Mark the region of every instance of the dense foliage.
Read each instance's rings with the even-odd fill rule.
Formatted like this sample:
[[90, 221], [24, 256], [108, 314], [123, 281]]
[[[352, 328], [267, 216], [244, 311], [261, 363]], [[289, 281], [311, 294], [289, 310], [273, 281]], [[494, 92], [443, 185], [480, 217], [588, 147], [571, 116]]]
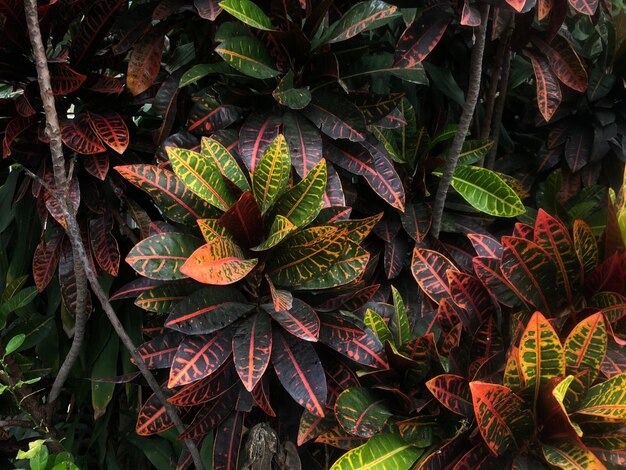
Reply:
[[[2, 143], [0, 209], [0, 466], [39, 469], [92, 468], [185, 468], [194, 465], [186, 440], [197, 446], [206, 469], [311, 469], [617, 468], [626, 466], [626, 116], [624, 109], [626, 10], [621, 2], [593, 0], [382, 1], [302, 0], [45, 0], [36, 2], [61, 135], [52, 136], [23, 0], [0, 0], [0, 136]], [[139, 355], [132, 358], [106, 312], [110, 302]], [[58, 186], [54, 139], [62, 141], [68, 187]], [[136, 366], [142, 359], [168, 399], [165, 403]], [[100, 287], [86, 284], [85, 268], [96, 271]], [[87, 256], [77, 256], [76, 244], [83, 242]]]

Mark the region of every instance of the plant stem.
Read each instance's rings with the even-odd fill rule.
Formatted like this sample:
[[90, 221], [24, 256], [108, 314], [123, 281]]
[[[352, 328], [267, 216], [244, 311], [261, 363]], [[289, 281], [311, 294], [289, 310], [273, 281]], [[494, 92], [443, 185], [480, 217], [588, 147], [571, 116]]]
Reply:
[[471, 123], [480, 90], [483, 57], [490, 6], [488, 5], [481, 5], [481, 24], [477, 30], [475, 43], [471, 53], [468, 90], [466, 99], [457, 129], [449, 150], [445, 169], [438, 186], [433, 209], [431, 234], [437, 239], [440, 233], [444, 207], [447, 195], [467, 132]]
[[[68, 205], [67, 198], [59, 197], [59, 205], [67, 224], [67, 233], [74, 251], [82, 264], [84, 274], [118, 336], [129, 351], [137, 366], [150, 387], [163, 405], [178, 431], [182, 433], [185, 427], [173, 406], [168, 403], [164, 394], [156, 380], [137, 351], [135, 346], [122, 325], [98, 280], [97, 276], [89, 262], [75, 215]], [[46, 120], [46, 134], [49, 139], [53, 170], [57, 191], [58, 193], [68, 186], [68, 179], [65, 172], [65, 163], [62, 146], [60, 125], [56, 111], [54, 97], [52, 93], [49, 70], [39, 24], [36, 0], [25, 0], [24, 5], [28, 31], [34, 55], [41, 98], [44, 104]], [[186, 439], [185, 443], [191, 454], [196, 468], [201, 470], [203, 467], [199, 452], [194, 442]]]

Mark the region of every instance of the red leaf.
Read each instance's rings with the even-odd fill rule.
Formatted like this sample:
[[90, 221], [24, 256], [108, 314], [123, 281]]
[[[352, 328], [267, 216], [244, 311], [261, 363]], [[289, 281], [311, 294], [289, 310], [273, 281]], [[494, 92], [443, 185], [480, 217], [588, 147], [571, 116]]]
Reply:
[[119, 79], [112, 77], [101, 75], [91, 74], [88, 78], [86, 82], [83, 87], [84, 88], [95, 92], [109, 94], [117, 94], [121, 93], [124, 89], [124, 85]]
[[241, 196], [238, 201], [229, 208], [219, 219], [219, 223], [229, 231], [243, 247], [252, 247], [257, 245], [261, 242], [263, 235], [263, 218], [259, 207], [254, 198], [252, 192], [246, 191]]
[[16, 116], [8, 122], [4, 130], [3, 149], [3, 159], [11, 155], [11, 147], [14, 141], [19, 135], [37, 122], [37, 120], [33, 117], [26, 118], [21, 116]]
[[269, 396], [270, 390], [270, 382], [266, 379], [266, 375], [265, 378], [261, 379], [251, 393], [253, 398], [255, 402], [267, 415], [272, 417], [276, 417], [276, 414], [272, 408]]
[[28, 96], [27, 91], [24, 91], [24, 93], [18, 96], [15, 101], [15, 108], [19, 115], [26, 118], [35, 115], [37, 111], [35, 109], [30, 102]]
[[[152, 394], [144, 404], [141, 409], [138, 416], [135, 430], [138, 435], [147, 436], [162, 432], [174, 426], [174, 425], [165, 407], [160, 401], [156, 394]], [[166, 395], [173, 393], [165, 388], [162, 392]]]
[[474, 27], [480, 26], [481, 22], [481, 18], [480, 11], [476, 8], [470, 4], [468, 0], [464, 0], [464, 4], [461, 18], [460, 23], [465, 26], [469, 26]]
[[585, 15], [591, 16], [595, 14], [599, 1], [597, 0], [569, 0], [570, 6], [577, 11]]
[[293, 335], [306, 341], [310, 341], [314, 342], [318, 339], [320, 327], [320, 320], [316, 313], [308, 304], [297, 298], [293, 298], [292, 308], [288, 310], [277, 310], [270, 308], [267, 309], [268, 312], [276, 322], [280, 324], [284, 329]]
[[436, 399], [452, 412], [469, 418], [473, 418], [473, 412], [472, 399], [468, 381], [462, 377], [450, 374], [442, 374], [426, 382], [426, 386]]
[[48, 242], [42, 241], [37, 245], [33, 258], [32, 265], [34, 281], [38, 291], [41, 292], [45, 289], [51, 280], [59, 263], [60, 249], [61, 243], [63, 239], [63, 233], [52, 237]]
[[90, 220], [89, 231], [89, 237], [91, 248], [97, 263], [103, 271], [115, 277], [119, 273], [120, 255], [118, 244], [116, 239], [112, 232], [113, 228], [113, 220], [111, 215], [105, 215]]
[[86, 76], [75, 71], [65, 64], [61, 63], [49, 63], [50, 73], [50, 77], [52, 90], [54, 95], [59, 95], [61, 96], [69, 94], [79, 89], [86, 79]]
[[269, 363], [272, 346], [272, 341], [271, 324], [269, 318], [265, 312], [259, 312], [254, 315], [249, 317], [240, 323], [233, 337], [233, 360], [238, 374], [246, 390], [252, 391], [262, 377]]
[[212, 374], [229, 358], [232, 352], [232, 333], [228, 330], [222, 330], [212, 335], [199, 335], [187, 336], [180, 345], [172, 363], [168, 385], [169, 388], [194, 382]]
[[536, 86], [537, 100], [540, 112], [546, 121], [550, 120], [558, 108], [562, 100], [562, 96], [558, 81], [552, 72], [548, 61], [544, 58], [526, 50], [525, 53], [532, 63], [536, 81]]
[[238, 382], [235, 371], [231, 363], [227, 363], [221, 367], [216, 372], [205, 378], [184, 386], [174, 395], [168, 398], [168, 402], [177, 406], [191, 406], [200, 405], [219, 397], [233, 387], [239, 388], [237, 384]]
[[[177, 332], [169, 332], [158, 336], [149, 341], [144, 343], [137, 348], [137, 352], [146, 364], [149, 369], [160, 369], [169, 368], [177, 351], [179, 346], [184, 338], [183, 335]], [[135, 362], [131, 359], [133, 363]]]
[[437, 252], [432, 250], [415, 247], [413, 254], [411, 265], [411, 270], [414, 277], [421, 289], [437, 304], [444, 299], [452, 301], [447, 275], [448, 270], [457, 270], [451, 262], [444, 256]]
[[144, 35], [140, 41], [136, 43], [130, 55], [129, 59], [126, 82], [128, 90], [135, 96], [139, 95], [148, 89], [154, 82], [160, 70], [165, 38], [164, 34], [155, 29]]
[[468, 234], [468, 237], [479, 257], [486, 257], [500, 259], [502, 254], [502, 246], [498, 240], [487, 235], [479, 234]]
[[196, 415], [187, 429], [179, 437], [180, 440], [199, 439], [207, 435], [229, 416], [235, 407], [238, 394], [238, 389], [234, 387], [209, 403], [204, 405]]
[[285, 336], [275, 329], [273, 335], [272, 363], [280, 382], [295, 401], [315, 415], [323, 417], [325, 413], [327, 390], [326, 380], [323, 368], [315, 351], [310, 343], [301, 341], [290, 335]]
[[537, 5], [537, 19], [540, 21], [547, 17], [550, 13], [552, 9], [552, 0], [538, 0]]
[[506, 0], [506, 2], [518, 12], [522, 12], [526, 3], [526, 0]]
[[221, 13], [222, 9], [219, 5], [219, 0], [194, 0], [194, 5], [197, 10], [200, 17], [211, 21], [215, 21], [220, 13]]
[[451, 270], [448, 270], [447, 275], [452, 297], [456, 305], [466, 310], [469, 316], [469, 325], [474, 326], [483, 322], [485, 318], [495, 315], [496, 311], [489, 293], [481, 282], [472, 275]]
[[313, 95], [312, 102], [301, 112], [311, 121], [325, 134], [329, 136], [333, 139], [347, 139], [351, 141], [356, 142], [365, 140], [365, 136], [366, 128], [364, 116], [356, 105], [340, 96], [324, 92], [319, 92]]
[[103, 181], [104, 181], [108, 173], [110, 160], [107, 153], [103, 153], [99, 154], [96, 154], [90, 157], [82, 159], [84, 169], [93, 176]]
[[129, 131], [123, 119], [119, 114], [113, 112], [100, 115], [93, 113], [88, 113], [92, 128], [105, 144], [118, 153], [123, 154], [129, 143]]
[[241, 157], [249, 171], [253, 172], [264, 151], [268, 148], [272, 141], [279, 135], [281, 122], [277, 116], [265, 113], [252, 113], [244, 123], [239, 133], [239, 149]]
[[[221, 104], [209, 95], [202, 95], [196, 99], [189, 115], [187, 125], [189, 131], [195, 134], [208, 135], [218, 130], [224, 129], [235, 122], [240, 118], [242, 111], [239, 107], [228, 104]], [[171, 85], [178, 86], [178, 82], [174, 81]]]
[[423, 61], [439, 42], [445, 32], [450, 21], [450, 16], [443, 14], [439, 9], [434, 9], [429, 13], [422, 15], [410, 25], [403, 33], [396, 47], [394, 67], [407, 68], [412, 68]]
[[588, 85], [588, 78], [587, 73], [580, 59], [570, 43], [562, 37], [557, 35], [553, 40], [550, 45], [543, 43], [539, 43], [542, 50], [548, 59], [551, 69], [555, 74], [564, 84], [573, 89], [580, 92], [585, 92]]
[[99, 136], [92, 129], [87, 114], [80, 114], [74, 120], [66, 121], [61, 127], [63, 143], [72, 150], [83, 155], [90, 155], [105, 152], [106, 148]]

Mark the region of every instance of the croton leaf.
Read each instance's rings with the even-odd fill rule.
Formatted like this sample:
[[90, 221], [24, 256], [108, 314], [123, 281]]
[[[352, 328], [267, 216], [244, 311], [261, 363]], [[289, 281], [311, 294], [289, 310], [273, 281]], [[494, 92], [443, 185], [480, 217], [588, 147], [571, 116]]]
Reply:
[[251, 392], [262, 377], [270, 361], [270, 356], [272, 348], [272, 338], [271, 323], [268, 316], [265, 312], [258, 312], [240, 323], [233, 337], [233, 361], [238, 374], [246, 390]]
[[275, 68], [276, 66], [272, 57], [261, 41], [251, 36], [236, 36], [227, 39], [220, 43], [215, 50], [230, 66], [248, 76], [260, 79], [268, 79], [279, 75], [279, 71]]
[[198, 289], [183, 300], [176, 303], [171, 310], [165, 323], [165, 327], [187, 334], [209, 334], [221, 329], [235, 321], [247, 313], [254, 309], [254, 305], [245, 303], [245, 298], [238, 291], [225, 287], [215, 287], [211, 286]]
[[134, 45], [129, 58], [126, 83], [129, 91], [135, 96], [140, 94], [147, 90], [154, 82], [159, 72], [161, 65], [161, 60], [164, 48], [165, 35], [157, 29], [153, 29], [146, 34]]
[[626, 373], [622, 373], [611, 378], [604, 382], [590, 388], [586, 398], [576, 411], [576, 413], [601, 419], [610, 422], [622, 422], [626, 421]]
[[133, 247], [126, 257], [126, 262], [137, 272], [143, 276], [153, 279], [166, 280], [184, 279], [187, 275], [181, 271], [181, 268], [197, 247], [201, 244], [200, 240], [191, 235], [180, 233], [167, 233], [154, 235], [143, 240]]
[[473, 207], [487, 214], [502, 217], [514, 217], [525, 213], [525, 208], [516, 192], [496, 173], [485, 168], [474, 166], [459, 165], [456, 169], [451, 183], [454, 189]]
[[319, 435], [314, 442], [317, 443], [332, 446], [344, 450], [351, 450], [364, 443], [366, 439], [351, 435], [344, 430], [339, 424], [335, 424], [335, 426]]
[[394, 305], [394, 314], [392, 318], [392, 326], [395, 333], [397, 347], [401, 347], [411, 339], [409, 319], [407, 309], [405, 306], [404, 301], [398, 290], [392, 285], [392, 294]]
[[252, 175], [252, 184], [254, 196], [263, 214], [267, 212], [284, 192], [287, 188], [290, 174], [291, 164], [288, 147], [285, 138], [280, 133], [263, 153]]
[[255, 171], [256, 167], [264, 152], [279, 135], [281, 122], [279, 117], [271, 114], [263, 113], [252, 113], [246, 120], [240, 129], [239, 138], [239, 150], [245, 165], [252, 174]]
[[194, 0], [194, 5], [200, 17], [214, 22], [222, 11], [222, 9], [219, 5], [219, 0]]
[[347, 235], [347, 230], [340, 230], [332, 226], [319, 226], [305, 229], [287, 239], [267, 262], [267, 269], [272, 281], [278, 285], [287, 286], [294, 286], [315, 278], [327, 271], [341, 255], [346, 247]]
[[113, 276], [117, 276], [120, 262], [120, 253], [118, 244], [116, 239], [112, 232], [113, 228], [113, 218], [109, 215], [104, 215], [90, 220], [89, 227], [89, 239], [94, 257], [100, 268], [105, 272]]
[[60, 251], [61, 243], [63, 239], [63, 235], [56, 235], [49, 240], [40, 242], [36, 247], [32, 262], [32, 270], [35, 283], [38, 291], [43, 292], [53, 277], [59, 262]]
[[415, 241], [419, 243], [425, 238], [430, 228], [431, 222], [431, 216], [429, 207], [421, 203], [410, 203], [405, 205], [405, 211], [400, 216], [403, 227], [409, 236]]
[[89, 117], [90, 123], [93, 129], [98, 135], [102, 141], [117, 153], [123, 154], [128, 146], [129, 142], [129, 131], [122, 117], [117, 113], [106, 113], [101, 115], [90, 112]]
[[189, 255], [180, 269], [181, 273], [204, 284], [226, 285], [235, 283], [247, 276], [257, 264], [258, 258], [246, 259], [243, 250], [233, 241], [226, 237], [220, 237], [202, 246]]
[[500, 385], [474, 381], [469, 383], [478, 428], [486, 444], [495, 455], [502, 455], [506, 450], [520, 442], [529, 434], [532, 426], [532, 421], [523, 406], [523, 400], [516, 395], [507, 387]]
[[183, 183], [172, 171], [160, 168], [154, 165], [139, 165], [118, 166], [114, 168], [128, 181], [149, 194], [163, 212], [166, 217], [175, 222], [195, 224], [197, 219], [209, 218], [217, 213], [209, 204], [185, 188]]
[[250, 0], [224, 0], [219, 2], [219, 6], [236, 18], [248, 25], [258, 29], [271, 31], [273, 29], [270, 18], [263, 12], [263, 10]]
[[265, 309], [277, 323], [278, 323], [288, 332], [297, 337], [306, 341], [317, 341], [320, 329], [320, 320], [314, 309], [303, 301], [294, 297], [292, 307], [288, 309], [281, 309], [277, 310], [271, 307]]
[[215, 470], [237, 470], [239, 467], [238, 460], [239, 460], [245, 414], [241, 412], [233, 412], [221, 423], [215, 433], [215, 440], [213, 446], [213, 457], [212, 468]]
[[582, 93], [586, 91], [588, 83], [587, 73], [580, 59], [570, 43], [562, 36], [556, 35], [548, 47], [546, 44], [543, 49], [553, 71], [562, 83], [573, 89]]
[[368, 308], [365, 313], [363, 319], [365, 326], [371, 329], [379, 340], [384, 344], [386, 342], [393, 342], [393, 337], [391, 332], [388, 326], [382, 318], [378, 313]]
[[213, 138], [202, 137], [201, 144], [201, 153], [212, 160], [219, 169], [222, 175], [243, 191], [250, 191], [250, 186], [243, 172], [235, 159], [225, 147], [219, 142]]
[[540, 312], [535, 312], [528, 323], [520, 339], [519, 348], [520, 368], [523, 375], [525, 384], [530, 387], [534, 387], [534, 398], [538, 396], [540, 387], [555, 377], [565, 376], [565, 358], [564, 351], [557, 333], [552, 326]]
[[309, 412], [305, 409], [302, 413], [299, 425], [297, 441], [297, 445], [299, 446], [315, 438], [321, 434], [330, 430], [336, 422], [333, 418], [327, 416], [325, 417], [319, 417]]
[[479, 257], [486, 257], [500, 259], [502, 254], [502, 246], [498, 240], [488, 235], [473, 233], [468, 235], [468, 237]]
[[149, 369], [157, 369], [168, 368], [171, 366], [173, 359], [184, 336], [177, 332], [169, 332], [158, 336], [144, 343], [137, 348], [137, 352], [145, 363]]
[[[169, 415], [165, 406], [160, 401], [156, 394], [152, 394], [146, 401], [139, 412], [135, 429], [136, 433], [141, 436], [148, 436], [162, 432], [174, 426], [174, 424]], [[164, 393], [168, 393], [165, 389]]]
[[272, 223], [267, 238], [260, 244], [255, 247], [251, 248], [254, 251], [263, 251], [272, 248], [282, 241], [287, 236], [297, 230], [297, 227], [286, 218], [280, 215], [277, 215]]
[[109, 155], [106, 153], [92, 155], [90, 158], [85, 158], [83, 161], [83, 167], [88, 173], [104, 182], [109, 170], [110, 162]]
[[353, 141], [361, 141], [365, 140], [366, 125], [363, 115], [357, 106], [338, 95], [334, 95], [324, 92], [317, 92], [313, 94], [312, 102], [301, 112], [308, 118], [325, 134], [334, 139], [347, 139]]
[[233, 238], [226, 228], [220, 223], [220, 219], [198, 219], [197, 222], [204, 239], [208, 243], [222, 237], [229, 238]]
[[208, 377], [184, 386], [172, 396], [168, 398], [168, 402], [177, 406], [188, 406], [199, 405], [207, 402], [219, 397], [233, 388], [238, 388], [234, 385], [237, 379], [232, 363], [226, 363], [219, 369]]
[[456, 305], [467, 311], [470, 324], [482, 323], [484, 319], [494, 315], [496, 311], [489, 293], [476, 277], [466, 273], [462, 273], [454, 270], [450, 270], [446, 272], [451, 295]]
[[271, 360], [279, 380], [283, 386], [296, 402], [316, 416], [324, 417], [327, 392], [326, 380], [323, 367], [313, 347], [309, 342], [301, 341], [290, 335], [284, 335], [274, 328]]
[[543, 57], [525, 50], [525, 54], [530, 58], [533, 68], [536, 80], [536, 91], [539, 110], [546, 121], [550, 120], [560, 105], [562, 98], [561, 90], [557, 79], [553, 73], [547, 60]]
[[212, 431], [223, 421], [229, 416], [235, 407], [239, 391], [233, 388], [224, 393], [218, 398], [201, 407], [186, 430], [178, 437], [182, 440], [186, 440], [191, 439], [196, 440], [200, 439]]
[[439, 42], [446, 30], [451, 19], [448, 15], [442, 14], [441, 10], [435, 8], [428, 13], [422, 15], [412, 23], [408, 27], [401, 36], [396, 47], [394, 65], [403, 68], [411, 68], [423, 61]]
[[180, 345], [173, 359], [168, 382], [168, 387], [171, 388], [191, 383], [199, 380], [210, 375], [217, 370], [230, 356], [232, 352], [232, 332], [229, 330], [221, 330], [211, 335], [196, 335], [186, 336]]
[[398, 470], [409, 470], [424, 451], [407, 443], [399, 436], [395, 434], [385, 433], [381, 433], [369, 439], [366, 443], [347, 452], [332, 465], [331, 470], [344, 470], [363, 469], [380, 470], [391, 468]]
[[187, 149], [172, 147], [167, 147], [166, 150], [172, 166], [172, 168], [177, 175], [184, 183], [187, 188], [203, 199], [219, 209], [226, 211], [236, 200], [223, 178], [219, 169], [212, 159], [207, 158], [206, 156]]
[[606, 468], [590, 450], [585, 447], [582, 443], [571, 441], [565, 441], [546, 444], [542, 444], [542, 452], [547, 462], [555, 467], [573, 470], [594, 469], [602, 470]]
[[79, 89], [85, 81], [87, 77], [86, 76], [77, 72], [65, 64], [61, 63], [49, 63], [51, 87], [54, 94], [62, 96], [69, 94]]
[[599, 1], [597, 0], [568, 0], [569, 5], [574, 9], [582, 14], [590, 16], [594, 15], [598, 5]]
[[90, 121], [86, 114], [80, 114], [75, 119], [64, 122], [61, 127], [62, 137], [63, 143], [72, 150], [83, 155], [91, 155], [105, 152], [106, 148], [100, 137], [95, 133], [90, 124]]
[[501, 303], [508, 306], [512, 306], [520, 304], [521, 300], [512, 289], [509, 283], [502, 273], [499, 259], [490, 257], [477, 257], [472, 260], [475, 273], [481, 281], [495, 297]]
[[606, 354], [607, 348], [607, 330], [603, 314], [600, 312], [586, 318], [575, 326], [568, 336], [565, 342], [565, 356], [567, 369], [576, 372], [584, 368], [589, 369], [592, 373], [592, 381], [595, 379]]
[[307, 106], [311, 100], [311, 93], [307, 87], [301, 88], [296, 88], [294, 85], [294, 75], [293, 70], [290, 70], [281, 80], [276, 88], [272, 93], [272, 96], [282, 105], [292, 109], [301, 109]]
[[555, 282], [557, 269], [551, 257], [545, 250], [529, 240], [515, 237], [502, 237], [503, 251], [501, 269], [503, 275], [514, 289], [517, 295], [541, 311], [549, 315], [560, 301]]
[[446, 257], [435, 251], [418, 247], [415, 247], [411, 263], [411, 271], [420, 288], [437, 304], [444, 299], [453, 302], [446, 274], [448, 270], [457, 270], [452, 263]]
[[388, 23], [398, 16], [397, 7], [378, 0], [370, 0], [368, 1], [360, 2], [351, 7], [335, 24], [331, 26], [324, 38], [325, 42], [334, 43], [349, 39], [363, 32], [377, 28]]
[[238, 120], [242, 114], [242, 109], [236, 106], [229, 104], [222, 104], [210, 95], [204, 94], [194, 99], [194, 104], [189, 114], [187, 125], [189, 132], [196, 134], [204, 135], [213, 133], [218, 130], [224, 129]]
[[338, 423], [349, 433], [360, 437], [369, 438], [381, 431], [392, 414], [385, 402], [386, 401], [376, 397], [368, 388], [349, 388], [340, 394], [336, 401], [334, 410]]
[[451, 411], [457, 414], [471, 418], [473, 415], [472, 397], [469, 386], [469, 382], [464, 378], [456, 375], [448, 374], [444, 374], [436, 377], [425, 383], [428, 389], [438, 401]]
[[286, 218], [296, 227], [300, 227], [306, 225], [317, 217], [322, 207], [324, 192], [326, 188], [327, 177], [326, 162], [323, 158], [298, 184], [294, 186], [281, 196], [272, 212]]
[[299, 113], [291, 112], [286, 112], [283, 118], [283, 131], [289, 148], [292, 164], [299, 176], [303, 178], [308, 174], [308, 172], [318, 164], [322, 158], [322, 140], [318, 131], [310, 122]]
[[263, 218], [259, 207], [253, 195], [250, 191], [246, 191], [241, 196], [238, 201], [234, 204], [220, 217], [219, 222], [221, 226], [225, 227], [235, 240], [245, 247], [256, 245], [262, 239], [263, 225]]

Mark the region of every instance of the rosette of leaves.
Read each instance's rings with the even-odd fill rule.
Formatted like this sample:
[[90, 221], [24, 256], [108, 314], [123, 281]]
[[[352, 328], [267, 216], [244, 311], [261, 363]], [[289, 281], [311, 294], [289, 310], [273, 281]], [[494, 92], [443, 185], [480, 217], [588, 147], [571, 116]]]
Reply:
[[[172, 170], [151, 165], [130, 165], [115, 167], [124, 178], [149, 193], [166, 218], [175, 224], [154, 225], [154, 234], [137, 243], [125, 259], [144, 279], [135, 285], [141, 292], [135, 303], [150, 312], [165, 316], [165, 331], [138, 348], [140, 353], [152, 369], [169, 369], [167, 387], [171, 403], [185, 408], [200, 405], [184, 437], [199, 439], [216, 428], [216, 453], [229, 456], [225, 432], [241, 432], [242, 413], [257, 405], [269, 416], [276, 415], [269, 394], [273, 368], [281, 384], [297, 403], [315, 416], [324, 417], [330, 393], [334, 389], [313, 345], [319, 341], [356, 362], [375, 368], [387, 365], [383, 346], [367, 327], [359, 327], [335, 309], [349, 301], [358, 306], [367, 300], [373, 291], [363, 282], [370, 255], [361, 245], [381, 215], [357, 220], [346, 219], [346, 210], [323, 209], [328, 167], [322, 158], [302, 180], [292, 173], [292, 162], [286, 140], [281, 133], [269, 144], [250, 172], [242, 168], [228, 150], [216, 140], [204, 138], [198, 151], [168, 146], [167, 151]], [[136, 426], [140, 435], [158, 433], [171, 425], [154, 398], [143, 407]], [[240, 423], [223, 429], [219, 424], [224, 420]]]

